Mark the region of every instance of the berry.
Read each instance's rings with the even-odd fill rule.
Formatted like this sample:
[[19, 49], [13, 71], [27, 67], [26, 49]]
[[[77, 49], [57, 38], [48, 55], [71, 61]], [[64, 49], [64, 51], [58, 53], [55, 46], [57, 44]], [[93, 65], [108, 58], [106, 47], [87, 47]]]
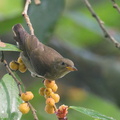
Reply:
[[51, 88], [46, 88], [44, 91], [44, 95], [48, 96], [48, 97], [53, 93]]
[[33, 99], [34, 96], [32, 92], [31, 91], [27, 91], [27, 92], [21, 94], [21, 99], [24, 101], [28, 101], [32, 99]]
[[51, 96], [44, 95], [45, 99], [49, 98]]
[[27, 68], [26, 67], [23, 63], [20, 63], [19, 66], [19, 71], [23, 73], [26, 72]]
[[52, 88], [51, 88], [53, 92], [56, 92], [58, 88], [57, 84], [54, 84]]
[[50, 114], [54, 114], [55, 112], [55, 110], [53, 106], [47, 105], [45, 107], [45, 111]]
[[48, 80], [44, 80], [44, 85], [48, 88], [52, 88], [55, 83], [55, 81]]
[[20, 56], [17, 60], [18, 63], [22, 63], [23, 64], [22, 58]]
[[66, 117], [68, 113], [68, 106], [64, 105], [63, 106], [62, 104], [56, 112], [57, 117], [63, 119], [61, 118], [66, 118]]
[[67, 109], [68, 111], [68, 106], [67, 106], [63, 104], [64, 105], [59, 106], [59, 110], [62, 111], [63, 109]]
[[46, 104], [50, 106], [54, 106], [55, 104], [55, 102], [53, 98], [47, 98], [46, 100]]
[[58, 103], [60, 99], [60, 96], [57, 94], [51, 94], [51, 97], [54, 99], [55, 103]]
[[44, 90], [47, 89], [43, 87], [39, 89], [39, 94], [42, 96], [44, 96]]
[[19, 66], [19, 65], [16, 61], [12, 61], [9, 63], [9, 67], [13, 70], [18, 70]]
[[28, 103], [23, 103], [19, 105], [19, 109], [23, 114], [27, 114], [30, 110], [30, 108], [28, 104]]

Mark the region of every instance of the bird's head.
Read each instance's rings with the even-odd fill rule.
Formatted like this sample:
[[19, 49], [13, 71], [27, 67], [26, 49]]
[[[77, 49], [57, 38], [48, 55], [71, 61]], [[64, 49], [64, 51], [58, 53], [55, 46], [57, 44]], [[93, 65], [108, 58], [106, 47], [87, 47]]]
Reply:
[[63, 77], [63, 76], [72, 71], [77, 71], [77, 68], [75, 68], [74, 64], [70, 59], [64, 58], [60, 58], [56, 60], [55, 60], [53, 64], [53, 66], [55, 73], [56, 74], [60, 77], [59, 78]]

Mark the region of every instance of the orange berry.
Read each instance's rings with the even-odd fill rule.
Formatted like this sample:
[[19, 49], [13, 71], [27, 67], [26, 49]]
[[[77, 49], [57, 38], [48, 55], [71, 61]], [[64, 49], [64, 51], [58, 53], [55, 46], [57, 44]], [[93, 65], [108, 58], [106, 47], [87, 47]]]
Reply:
[[51, 94], [51, 97], [54, 99], [55, 103], [58, 103], [60, 99], [60, 96], [57, 94]]
[[56, 92], [58, 88], [57, 84], [54, 84], [52, 88], [51, 88], [53, 92]]
[[17, 60], [18, 63], [22, 63], [23, 64], [22, 58], [20, 56]]
[[49, 96], [53, 93], [51, 88], [46, 88], [44, 91], [44, 95]]
[[19, 66], [19, 65], [16, 61], [12, 61], [9, 63], [9, 67], [13, 70], [18, 70]]
[[47, 89], [43, 87], [39, 89], [39, 94], [42, 96], [44, 96], [44, 90]]
[[45, 107], [45, 111], [50, 114], [54, 114], [55, 112], [55, 110], [53, 106], [47, 105]]
[[27, 91], [27, 92], [21, 94], [21, 99], [24, 101], [28, 101], [32, 99], [33, 99], [34, 96], [32, 92], [31, 91]]
[[52, 88], [55, 83], [55, 81], [48, 80], [44, 80], [44, 85], [48, 88]]
[[28, 103], [23, 103], [19, 105], [19, 109], [23, 114], [27, 114], [30, 110], [30, 108], [28, 104]]
[[26, 67], [23, 63], [20, 63], [19, 66], [19, 71], [23, 73], [26, 72], [27, 68]]
[[55, 104], [55, 102], [53, 98], [47, 98], [46, 100], [46, 104], [50, 106], [54, 106]]

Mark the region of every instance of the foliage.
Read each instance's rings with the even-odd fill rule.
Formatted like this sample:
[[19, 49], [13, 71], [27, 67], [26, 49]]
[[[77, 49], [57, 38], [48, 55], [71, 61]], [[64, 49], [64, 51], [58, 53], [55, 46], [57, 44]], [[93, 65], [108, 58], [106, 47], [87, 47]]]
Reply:
[[105, 120], [116, 120], [114, 118], [110, 117], [108, 117], [97, 112], [93, 110], [82, 107], [72, 106], [68, 107], [70, 108], [77, 111], [90, 116], [96, 119]]
[[0, 42], [1, 43], [2, 43], [6, 46], [1, 46], [0, 44], [0, 51], [13, 51], [20, 52], [22, 50], [19, 49], [14, 45], [6, 43]]
[[6, 0], [2, 1], [2, 0], [0, 2], [0, 24], [1, 28], [0, 30], [0, 34], [2, 34], [8, 31], [12, 28], [13, 24], [17, 23], [22, 22], [22, 17], [19, 16], [21, 16], [22, 6], [22, 1], [20, 0], [15, 1], [17, 0], [8, 1], [10, 0]]
[[19, 111], [18, 108], [18, 106], [21, 102], [22, 104], [22, 101], [19, 96], [18, 94], [19, 94], [18, 88], [16, 83], [12, 77], [11, 75], [7, 74], [5, 75], [4, 75], [2, 79], [0, 81], [0, 99], [1, 97], [0, 101], [1, 105], [0, 103], [0, 119], [3, 120], [1, 119], [5, 120], [6, 119], [13, 120], [15, 119], [20, 120], [20, 119], [22, 115]]

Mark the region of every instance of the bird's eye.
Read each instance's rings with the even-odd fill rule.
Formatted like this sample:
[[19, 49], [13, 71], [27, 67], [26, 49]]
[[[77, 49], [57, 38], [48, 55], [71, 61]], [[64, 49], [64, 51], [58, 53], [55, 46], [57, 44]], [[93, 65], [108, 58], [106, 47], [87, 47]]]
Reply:
[[61, 62], [61, 65], [65, 65], [65, 63], [63, 62]]

